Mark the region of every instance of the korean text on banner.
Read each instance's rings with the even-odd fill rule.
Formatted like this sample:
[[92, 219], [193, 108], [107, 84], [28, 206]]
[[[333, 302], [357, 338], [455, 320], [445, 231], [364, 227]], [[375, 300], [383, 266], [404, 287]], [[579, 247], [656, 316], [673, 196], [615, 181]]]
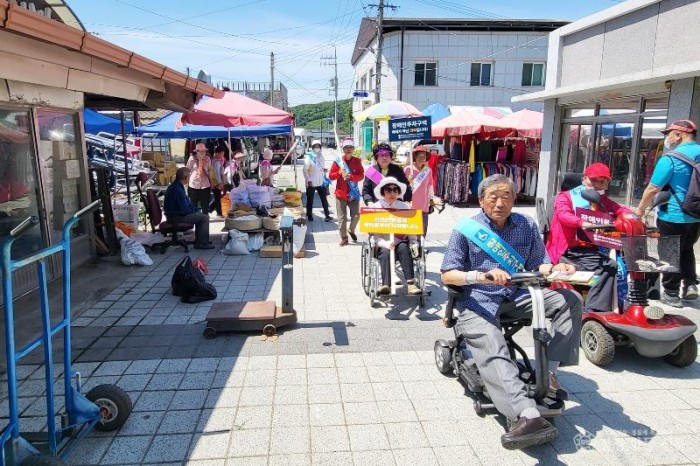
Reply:
[[386, 234], [423, 235], [423, 223], [422, 212], [419, 210], [405, 210], [374, 208], [362, 208], [361, 213], [359, 226], [361, 233]]
[[[583, 230], [579, 229], [578, 236], [580, 240], [589, 242], [598, 246], [618, 250], [622, 250], [622, 243], [620, 237], [609, 235], [597, 230]], [[597, 225], [607, 225], [613, 222], [612, 218], [608, 213], [600, 211], [596, 211], [583, 208], [575, 208], [575, 215], [581, 218], [584, 222], [588, 222]]]
[[393, 119], [388, 121], [389, 129], [389, 141], [394, 142], [408, 140], [431, 139], [431, 117], [427, 116], [422, 117]]

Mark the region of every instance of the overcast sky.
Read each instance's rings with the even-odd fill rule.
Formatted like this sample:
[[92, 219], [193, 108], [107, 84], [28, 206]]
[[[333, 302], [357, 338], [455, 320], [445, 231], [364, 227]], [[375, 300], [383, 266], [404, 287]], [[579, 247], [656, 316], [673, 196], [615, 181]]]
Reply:
[[[350, 98], [353, 73], [350, 61], [361, 17], [376, 15], [376, 9], [369, 6], [375, 0], [211, 0], [207, 1], [157, 0], [66, 0], [89, 32], [182, 72], [189, 68], [194, 76], [201, 68], [212, 75], [213, 82], [233, 81], [270, 82], [270, 51], [276, 55], [276, 81], [281, 81], [288, 88], [290, 105], [332, 100], [329, 90], [329, 80], [333, 75], [332, 67], [322, 65], [321, 56], [332, 56], [335, 45], [338, 58], [339, 98]], [[501, 0], [497, 2], [453, 0], [385, 0], [399, 7], [394, 11], [387, 9], [386, 16], [416, 17], [495, 18], [536, 18], [573, 20], [619, 4], [616, 0], [557, 1], [551, 0]]]

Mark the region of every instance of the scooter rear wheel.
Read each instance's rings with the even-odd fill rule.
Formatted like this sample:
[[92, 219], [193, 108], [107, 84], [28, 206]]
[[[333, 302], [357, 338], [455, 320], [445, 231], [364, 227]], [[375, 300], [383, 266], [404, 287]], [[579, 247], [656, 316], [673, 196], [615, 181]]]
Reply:
[[685, 367], [691, 364], [696, 360], [698, 351], [697, 342], [693, 334], [687, 338], [675, 349], [670, 353], [664, 357], [666, 362], [677, 367]]
[[604, 366], [610, 363], [614, 359], [615, 351], [615, 343], [612, 336], [605, 327], [595, 320], [588, 320], [583, 325], [581, 332], [581, 340], [580, 344], [587, 359], [594, 364], [600, 366]]

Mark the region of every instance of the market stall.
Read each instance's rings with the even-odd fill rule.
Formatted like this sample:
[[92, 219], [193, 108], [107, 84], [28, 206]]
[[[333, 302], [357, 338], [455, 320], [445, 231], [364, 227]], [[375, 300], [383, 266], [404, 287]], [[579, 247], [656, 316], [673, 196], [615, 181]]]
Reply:
[[506, 175], [513, 180], [520, 200], [534, 202], [536, 188], [542, 121], [541, 113], [524, 110], [499, 118], [471, 109], [465, 109], [448, 117], [433, 125], [432, 136], [437, 139], [444, 139], [446, 155], [437, 168], [438, 179], [436, 185], [436, 191], [446, 202], [457, 203], [476, 201], [479, 182], [486, 177], [498, 173]]

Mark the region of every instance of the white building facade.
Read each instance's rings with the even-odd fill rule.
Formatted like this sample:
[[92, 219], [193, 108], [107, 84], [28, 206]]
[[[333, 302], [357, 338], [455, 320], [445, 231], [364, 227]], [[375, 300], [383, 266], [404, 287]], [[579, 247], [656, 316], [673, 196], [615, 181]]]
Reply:
[[700, 47], [695, 46], [698, 37], [697, 25], [700, 20], [700, 0], [630, 0], [572, 23], [550, 34], [546, 90], [514, 97], [514, 104], [544, 102], [544, 124], [539, 169], [537, 197], [544, 200], [552, 197], [558, 190], [560, 176], [564, 173], [581, 173], [587, 165], [595, 162], [605, 163], [610, 167], [613, 178], [608, 193], [620, 203], [636, 206], [649, 180], [659, 156], [664, 152], [661, 130], [670, 122], [682, 119], [700, 120]]
[[[511, 97], [544, 89], [547, 64], [547, 37], [550, 32], [568, 23], [548, 20], [481, 20], [459, 19], [412, 19], [392, 18], [384, 20], [383, 27], [382, 70], [381, 87], [378, 100], [402, 100], [422, 109], [434, 103], [446, 105], [512, 107], [515, 111], [523, 108], [542, 110], [542, 103], [511, 104]], [[354, 70], [353, 86], [357, 90], [368, 91], [367, 97], [354, 99], [353, 112], [359, 112], [376, 101], [376, 67], [377, 27], [375, 18], [363, 18], [352, 59]], [[365, 150], [369, 149], [368, 137], [371, 142], [371, 123], [355, 127], [355, 137]], [[383, 124], [380, 128], [379, 139], [386, 139], [386, 129]]]

